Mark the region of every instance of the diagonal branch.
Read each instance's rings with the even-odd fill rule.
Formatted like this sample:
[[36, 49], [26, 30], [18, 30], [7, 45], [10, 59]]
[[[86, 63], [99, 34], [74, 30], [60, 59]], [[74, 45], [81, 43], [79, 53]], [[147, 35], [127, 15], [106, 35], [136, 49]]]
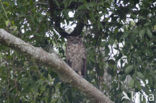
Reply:
[[18, 50], [23, 53], [25, 53], [29, 55], [40, 62], [52, 68], [52, 70], [56, 72], [61, 79], [65, 82], [67, 82], [74, 86], [84, 93], [87, 95], [85, 96], [92, 97], [94, 100], [99, 101], [101, 102], [99, 103], [114, 103], [100, 91], [95, 87], [87, 81], [80, 76], [75, 72], [61, 59], [54, 53], [50, 54], [42, 49], [43, 48], [35, 47], [25, 42], [19, 38], [18, 38], [7, 32], [3, 29], [0, 29], [0, 43], [4, 45], [8, 46], [14, 49]]

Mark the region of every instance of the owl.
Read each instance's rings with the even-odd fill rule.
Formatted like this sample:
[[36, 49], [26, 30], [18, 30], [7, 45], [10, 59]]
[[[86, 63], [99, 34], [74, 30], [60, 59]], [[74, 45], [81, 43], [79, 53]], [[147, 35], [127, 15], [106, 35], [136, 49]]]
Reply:
[[70, 65], [72, 69], [75, 69], [73, 70], [79, 74], [79, 75], [84, 76], [86, 75], [86, 52], [85, 47], [83, 43], [82, 38], [79, 36], [70, 36], [68, 37], [67, 37], [66, 52], [66, 60], [69, 65], [69, 67]]

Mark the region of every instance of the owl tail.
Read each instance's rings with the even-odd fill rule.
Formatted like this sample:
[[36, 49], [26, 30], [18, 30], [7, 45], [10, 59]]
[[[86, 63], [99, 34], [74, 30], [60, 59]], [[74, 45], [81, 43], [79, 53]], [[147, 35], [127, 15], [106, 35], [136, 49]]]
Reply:
[[81, 70], [81, 74], [85, 79], [86, 77], [87, 72], [86, 67], [86, 59], [83, 59], [83, 66]]

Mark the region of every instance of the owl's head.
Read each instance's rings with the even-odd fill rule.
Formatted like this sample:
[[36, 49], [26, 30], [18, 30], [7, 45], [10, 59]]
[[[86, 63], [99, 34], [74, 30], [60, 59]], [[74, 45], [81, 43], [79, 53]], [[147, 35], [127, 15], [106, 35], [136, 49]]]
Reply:
[[72, 43], [76, 44], [82, 41], [81, 37], [79, 36], [69, 36], [68, 38], [67, 36], [67, 41]]

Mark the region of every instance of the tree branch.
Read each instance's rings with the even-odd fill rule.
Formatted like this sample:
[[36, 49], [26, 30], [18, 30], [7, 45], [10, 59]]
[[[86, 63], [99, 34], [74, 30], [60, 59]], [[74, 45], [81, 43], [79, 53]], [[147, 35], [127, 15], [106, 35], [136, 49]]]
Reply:
[[65, 82], [67, 82], [71, 84], [73, 86], [77, 88], [84, 93], [89, 97], [94, 98], [94, 100], [99, 101], [101, 102], [99, 103], [114, 103], [100, 91], [95, 87], [87, 81], [80, 76], [75, 72], [61, 59], [54, 53], [49, 54], [49, 53], [45, 51], [41, 48], [37, 47], [35, 47], [25, 42], [19, 38], [18, 38], [7, 32], [3, 29], [0, 29], [0, 43], [4, 45], [8, 46], [14, 49], [18, 50], [23, 53], [25, 53], [29, 55], [40, 62], [50, 67], [51, 67], [52, 70], [56, 72], [61, 79]]

